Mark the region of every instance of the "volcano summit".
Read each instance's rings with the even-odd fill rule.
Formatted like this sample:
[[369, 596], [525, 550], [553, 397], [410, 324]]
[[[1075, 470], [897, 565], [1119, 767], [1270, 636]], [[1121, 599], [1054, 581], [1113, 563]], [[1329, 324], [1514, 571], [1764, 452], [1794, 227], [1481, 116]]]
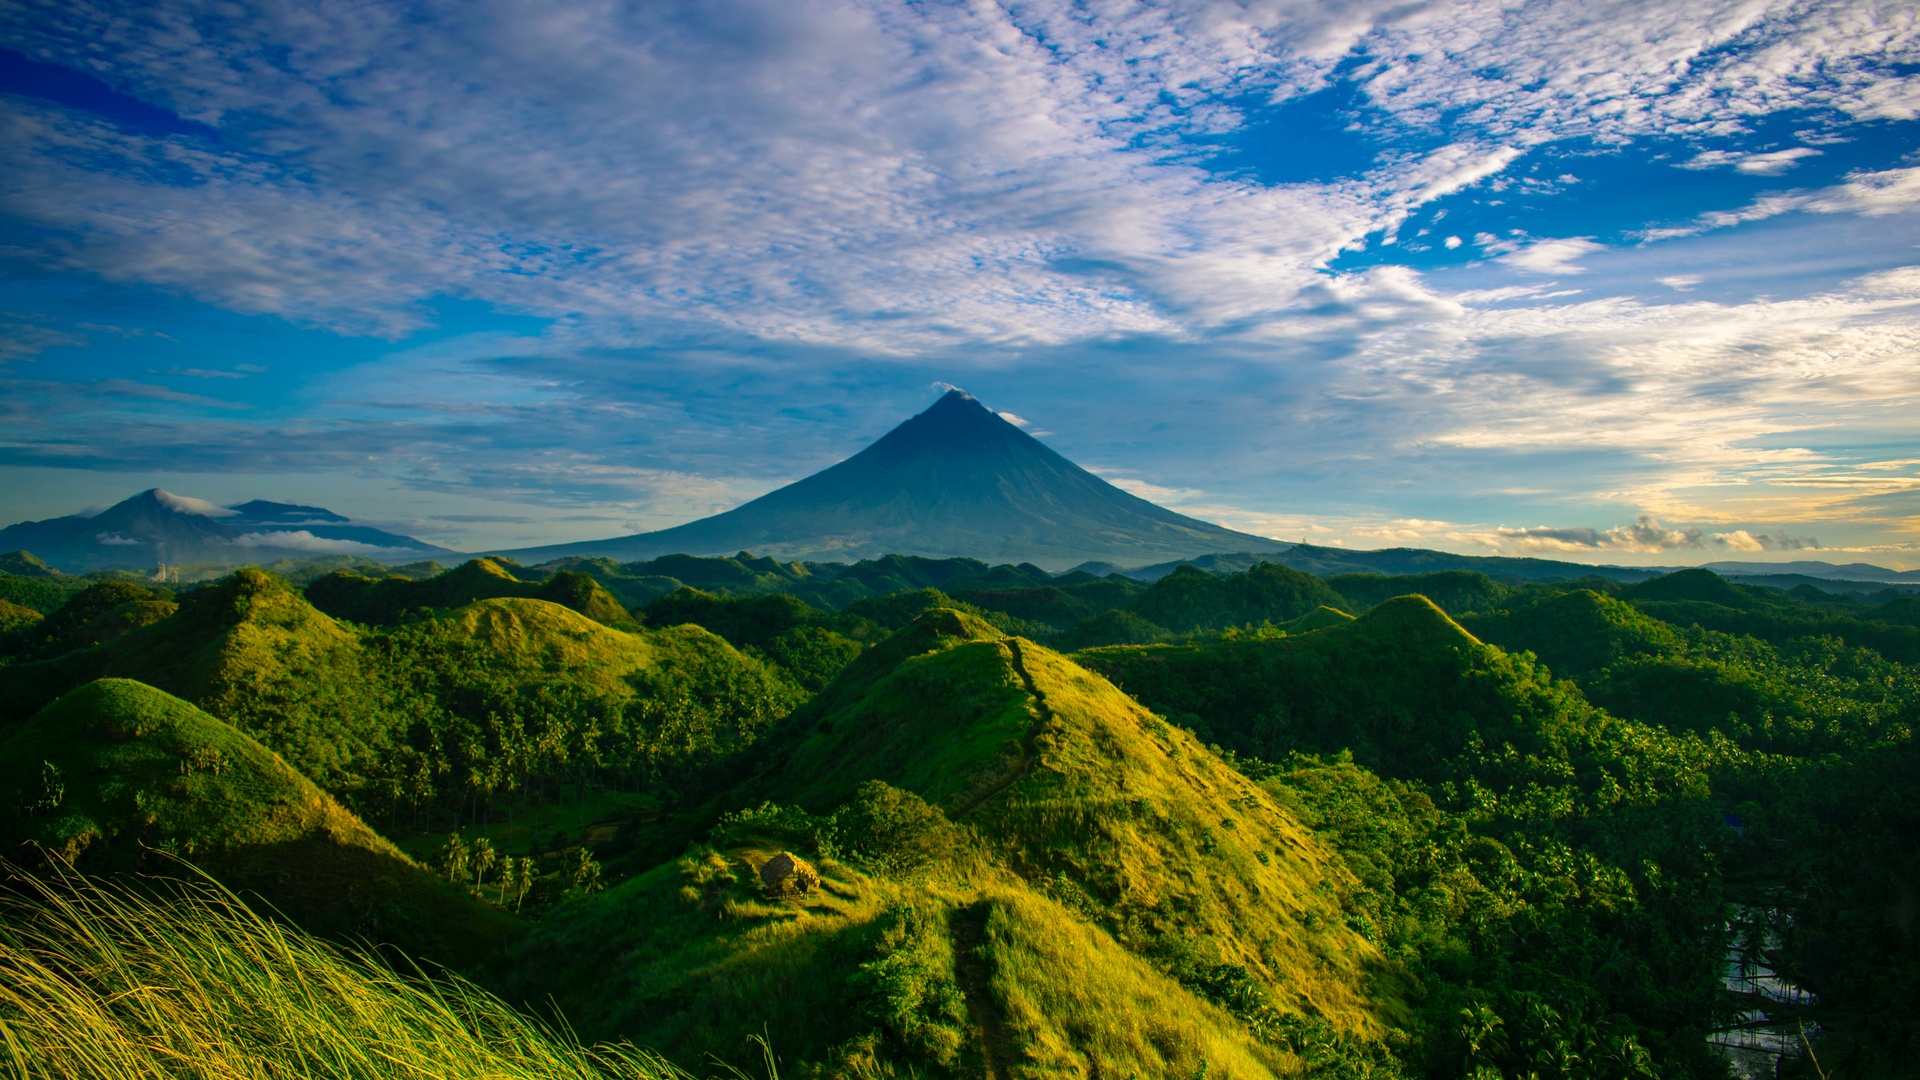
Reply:
[[724, 513], [660, 531], [618, 538], [506, 552], [526, 562], [576, 556], [639, 560], [670, 554], [729, 554], [744, 550], [780, 558], [849, 561], [892, 553], [1033, 563], [1056, 570], [1094, 559], [1133, 565], [1227, 551], [1280, 551], [1292, 545], [1187, 517], [1121, 490], [1064, 458], [958, 389], [952, 391], [851, 458]]

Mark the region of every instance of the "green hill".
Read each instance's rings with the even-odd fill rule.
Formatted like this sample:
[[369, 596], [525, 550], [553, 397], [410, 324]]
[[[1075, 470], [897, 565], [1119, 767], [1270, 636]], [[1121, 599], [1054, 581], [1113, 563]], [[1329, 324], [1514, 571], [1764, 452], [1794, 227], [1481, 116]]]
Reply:
[[476, 558], [442, 574], [420, 579], [395, 574], [377, 580], [345, 570], [317, 579], [304, 590], [309, 603], [334, 618], [375, 625], [393, 624], [409, 611], [458, 608], [481, 600], [512, 597], [546, 600], [567, 607], [597, 622], [620, 629], [634, 629], [638, 626], [615, 597], [588, 574], [560, 571], [537, 582], [520, 580], [500, 561]]
[[65, 576], [43, 577], [0, 574], [0, 599], [48, 615], [60, 608], [75, 594], [94, 582], [92, 578], [74, 578]]
[[166, 868], [154, 851], [187, 857], [232, 889], [257, 891], [299, 924], [322, 934], [363, 936], [399, 944], [415, 956], [468, 967], [516, 937], [523, 929], [512, 917], [485, 907], [428, 874], [260, 743], [184, 701], [132, 680], [108, 679], [89, 683], [59, 698], [0, 746], [0, 802], [20, 809], [0, 820], [0, 844], [13, 851], [27, 841], [91, 871]]
[[382, 679], [369, 667], [356, 634], [317, 611], [281, 580], [257, 570], [241, 570], [217, 583], [182, 594], [176, 612], [95, 646], [0, 671], [0, 721], [20, 721], [69, 689], [108, 676], [136, 679], [189, 701], [267, 743], [305, 773], [330, 788], [353, 776], [364, 775], [391, 742], [392, 719], [383, 711]]
[[1556, 673], [1578, 678], [1629, 658], [1672, 654], [1681, 648], [1681, 638], [1671, 626], [1645, 614], [1626, 602], [1584, 589], [1553, 596], [1507, 611], [1464, 617], [1461, 622], [1483, 640], [1514, 650], [1531, 650]]
[[28, 638], [44, 619], [41, 612], [0, 598], [0, 658], [22, 647]]
[[[1407, 1061], [1438, 1077], [1483, 1065], [1513, 1075], [1552, 1074], [1569, 1055], [1645, 1055], [1676, 1075], [1710, 1075], [1717, 1067], [1700, 1034], [1723, 1006], [1724, 908], [1716, 862], [1732, 840], [1713, 797], [1714, 778], [1746, 761], [1740, 750], [1612, 717], [1523, 657], [1480, 642], [1424, 597], [1392, 598], [1353, 622], [1294, 637], [1090, 650], [1076, 656], [1151, 708], [1236, 753], [1273, 794], [1313, 824], [1362, 882], [1359, 920], [1421, 985]], [[1459, 1034], [1462, 1018], [1476, 1016], [1507, 1033], [1496, 1047]]]
[[1214, 630], [1251, 624], [1271, 623], [1277, 625], [1296, 619], [1320, 606], [1345, 607], [1348, 601], [1317, 577], [1274, 563], [1262, 563], [1243, 574], [1217, 575], [1183, 565], [1157, 581], [1131, 603], [1129, 610], [1157, 625], [1178, 632]]
[[1357, 760], [1373, 768], [1404, 759], [1422, 759], [1436, 765], [1458, 751], [1476, 730], [1489, 739], [1508, 738], [1512, 712], [1500, 704], [1500, 691], [1469, 677], [1481, 644], [1425, 597], [1405, 596], [1384, 602], [1364, 616], [1308, 634], [1281, 639], [1091, 649], [1076, 658], [1164, 716], [1241, 754], [1282, 761], [1290, 752], [1329, 753], [1350, 749]]
[[1873, 649], [1886, 659], [1905, 664], [1920, 664], [1920, 627], [1899, 624], [1897, 607], [1891, 620], [1880, 617], [1871, 609], [1857, 613], [1835, 609], [1830, 605], [1801, 602], [1781, 590], [1729, 582], [1708, 570], [1693, 569], [1657, 578], [1622, 590], [1620, 596], [1648, 615], [1678, 627], [1694, 626], [1729, 634], [1750, 636], [1779, 645], [1814, 637], [1836, 637], [1852, 645]]
[[31, 656], [55, 656], [102, 643], [171, 615], [178, 608], [172, 593], [125, 582], [103, 582], [92, 585], [73, 595], [39, 625], [37, 633], [23, 642], [23, 650]]
[[[762, 1024], [782, 1051], [829, 1073], [1022, 1076], [1190, 1075], [1209, 1067], [1228, 1076], [1292, 1075], [1301, 1065], [1283, 1041], [1261, 1041], [1253, 1025], [1311, 1021], [1354, 1038], [1376, 1038], [1397, 1009], [1397, 981], [1376, 949], [1348, 927], [1342, 899], [1356, 884], [1336, 857], [1259, 786], [1065, 657], [954, 610], [933, 610], [863, 655], [771, 736], [761, 769], [729, 801], [764, 809], [732, 817], [703, 848], [555, 913], [517, 953], [522, 991], [532, 998], [551, 992], [592, 1035], [630, 1037], [683, 1054], [734, 1041]], [[849, 824], [877, 781], [960, 837], [927, 863], [879, 859]], [[807, 850], [823, 880], [804, 896], [774, 896], [758, 884], [757, 871], [784, 849]]]
[[1427, 596], [1447, 611], [1455, 613], [1494, 610], [1516, 591], [1477, 571], [1447, 570], [1437, 572], [1390, 575], [1374, 573], [1334, 575], [1326, 579], [1329, 586], [1352, 602], [1351, 610], [1360, 611], [1397, 596], [1415, 594]]
[[1284, 626], [1289, 634], [1302, 634], [1332, 627], [1342, 626], [1353, 621], [1355, 617], [1339, 609], [1322, 605]]
[[1124, 610], [1112, 610], [1084, 619], [1056, 641], [1059, 646], [1066, 649], [1082, 649], [1106, 645], [1149, 644], [1165, 640], [1169, 635], [1167, 631], [1133, 612]]
[[1299, 1061], [1284, 1049], [1259, 1042], [1228, 1012], [1133, 954], [1071, 910], [990, 865], [972, 861], [902, 881], [814, 855], [822, 884], [805, 895], [770, 895], [757, 872], [793, 841], [744, 838], [703, 847], [611, 890], [558, 909], [516, 951], [517, 988], [529, 999], [553, 998], [586, 1035], [634, 1040], [688, 1064], [762, 1033], [778, 1049], [788, 1075], [968, 1077], [1218, 1076], [1259, 1078], [1298, 1075]]
[[1745, 609], [1761, 606], [1761, 597], [1774, 590], [1739, 586], [1705, 568], [1694, 568], [1675, 572], [1629, 586], [1621, 590], [1622, 597], [1633, 600], [1706, 603], [1737, 609]]
[[879, 625], [857, 615], [830, 616], [790, 593], [724, 598], [692, 588], [682, 588], [647, 605], [640, 613], [648, 625], [659, 627], [693, 624], [711, 631], [735, 646], [774, 663], [806, 691], [816, 691], [827, 684], [862, 648], [862, 643], [884, 634]]
[[283, 581], [257, 570], [245, 570], [182, 595], [178, 612], [107, 642], [50, 659], [0, 668], [0, 720], [19, 722], [62, 692], [98, 677], [135, 678], [187, 700], [264, 742], [327, 789], [353, 799], [365, 812], [397, 813], [402, 804], [429, 829], [435, 806], [474, 820], [477, 800], [558, 797], [563, 782], [580, 791], [598, 775], [633, 783], [752, 742], [757, 732], [792, 708], [799, 692], [765, 666], [695, 626], [628, 634], [546, 600], [515, 597], [489, 599], [389, 628], [368, 629], [330, 619]]
[[990, 837], [1009, 866], [1028, 880], [1048, 881], [1101, 913], [1098, 921], [1123, 940], [1190, 936], [1215, 942], [1222, 953], [1211, 962], [1242, 966], [1267, 982], [1278, 1003], [1361, 1030], [1371, 1021], [1365, 973], [1372, 952], [1364, 941], [1340, 928], [1340, 871], [1297, 823], [1191, 737], [1163, 723], [1110, 684], [1048, 649], [1005, 635], [962, 613], [936, 610], [864, 656], [785, 726], [791, 744], [772, 773], [753, 785], [754, 794], [823, 812], [848, 799], [862, 781], [878, 779], [916, 794]]
[[0, 554], [0, 574], [34, 578], [56, 577], [60, 575], [37, 556], [23, 549]]

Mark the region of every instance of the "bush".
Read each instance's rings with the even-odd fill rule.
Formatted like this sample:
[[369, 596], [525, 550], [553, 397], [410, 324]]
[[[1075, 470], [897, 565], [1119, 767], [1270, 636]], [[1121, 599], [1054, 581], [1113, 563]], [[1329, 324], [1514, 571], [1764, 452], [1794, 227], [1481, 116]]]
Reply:
[[835, 836], [842, 851], [848, 856], [889, 872], [905, 872], [950, 859], [959, 846], [960, 832], [941, 811], [912, 792], [898, 789], [876, 779], [859, 785], [852, 800], [833, 814]]

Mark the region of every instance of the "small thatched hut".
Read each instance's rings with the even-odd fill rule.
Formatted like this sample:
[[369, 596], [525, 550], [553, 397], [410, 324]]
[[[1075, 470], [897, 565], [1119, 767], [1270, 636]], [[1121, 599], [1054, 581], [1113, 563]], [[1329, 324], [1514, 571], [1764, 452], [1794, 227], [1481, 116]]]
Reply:
[[762, 865], [759, 871], [760, 878], [769, 892], [777, 894], [806, 894], [819, 884], [819, 875], [811, 865], [789, 852], [783, 851]]

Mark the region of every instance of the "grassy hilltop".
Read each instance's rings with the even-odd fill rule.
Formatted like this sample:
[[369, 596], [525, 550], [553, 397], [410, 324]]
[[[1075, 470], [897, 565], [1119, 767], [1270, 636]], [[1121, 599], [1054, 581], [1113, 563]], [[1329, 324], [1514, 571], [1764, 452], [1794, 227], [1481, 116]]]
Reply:
[[261, 896], [305, 927], [335, 937], [355, 936], [394, 944], [423, 959], [469, 968], [525, 931], [513, 916], [478, 903], [421, 868], [261, 744], [188, 703], [130, 679], [104, 679], [81, 686], [45, 708], [7, 742], [0, 764], [0, 802], [22, 808], [0, 827], [0, 846], [13, 853], [28, 848], [92, 873], [175, 869], [165, 856], [187, 858], [234, 890]]
[[[1729, 1065], [1712, 1043], [1742, 1023], [1807, 1037], [1829, 1075], [1899, 1076], [1920, 1038], [1902, 1004], [1920, 990], [1920, 953], [1901, 912], [1920, 879], [1913, 848], [1920, 644], [1909, 597], [1739, 585], [1699, 571], [1641, 581], [1502, 582], [1472, 572], [1312, 574], [1268, 564], [1131, 579], [895, 556], [840, 567], [742, 555], [726, 559], [588, 560], [317, 574], [305, 586], [253, 569], [193, 587], [6, 571], [0, 588], [0, 790], [9, 844], [31, 840], [85, 872], [156, 870], [174, 854], [336, 941], [367, 936], [473, 973], [498, 995], [592, 1037], [657, 1048], [685, 1067], [750, 1059], [763, 1032], [786, 1073], [800, 1076], [1721, 1077]], [[1793, 1006], [1723, 981], [1730, 958], [1743, 957], [1816, 996]], [[0, 915], [0, 947], [59, 904], [54, 890]], [[1816, 1075], [1804, 1053], [1782, 1062], [1783, 1075]]]

